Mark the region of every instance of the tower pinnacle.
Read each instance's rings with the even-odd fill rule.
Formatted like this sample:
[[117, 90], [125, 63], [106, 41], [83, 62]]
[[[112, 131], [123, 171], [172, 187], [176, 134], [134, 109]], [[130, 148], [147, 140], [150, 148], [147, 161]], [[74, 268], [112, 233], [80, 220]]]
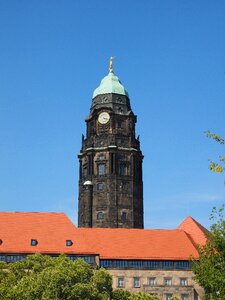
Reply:
[[113, 73], [113, 59], [116, 58], [111, 56], [110, 58], [109, 67], [109, 72], [112, 73]]

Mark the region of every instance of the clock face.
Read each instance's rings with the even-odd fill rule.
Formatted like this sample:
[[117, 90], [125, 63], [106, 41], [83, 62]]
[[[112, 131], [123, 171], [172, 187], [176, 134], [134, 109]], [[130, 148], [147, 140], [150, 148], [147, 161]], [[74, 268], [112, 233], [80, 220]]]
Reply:
[[106, 112], [103, 112], [99, 114], [98, 120], [100, 124], [104, 124], [108, 123], [109, 119], [110, 119], [110, 115]]

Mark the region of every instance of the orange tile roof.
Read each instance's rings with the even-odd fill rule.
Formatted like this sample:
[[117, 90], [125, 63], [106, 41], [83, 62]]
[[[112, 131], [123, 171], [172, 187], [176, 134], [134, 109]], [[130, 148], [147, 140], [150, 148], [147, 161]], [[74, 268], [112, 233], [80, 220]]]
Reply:
[[[192, 222], [190, 232], [188, 232], [188, 223], [182, 223], [178, 229], [170, 230], [158, 230], [110, 228], [76, 228], [64, 213], [27, 213], [18, 212], [6, 213], [2, 212], [0, 215], [0, 238], [3, 242], [0, 246], [0, 253], [31, 253], [56, 254], [60, 253], [73, 254], [99, 254], [101, 259], [132, 259], [177, 260], [188, 260], [192, 254], [193, 258], [198, 258], [198, 253], [189, 235], [194, 231]], [[39, 242], [37, 246], [31, 246], [31, 239], [35, 239]], [[72, 240], [74, 244], [70, 247], [66, 246], [66, 240]], [[182, 225], [185, 229], [180, 228]]]
[[[75, 227], [73, 224], [64, 213], [57, 213], [13, 212], [0, 212], [0, 238], [3, 242], [0, 246], [0, 253], [37, 253], [35, 252], [43, 253], [70, 253], [75, 252], [75, 247], [74, 243], [71, 247], [66, 247], [66, 240], [74, 240], [74, 233]], [[39, 242], [37, 246], [31, 246], [31, 239], [35, 239]]]
[[186, 232], [191, 238], [195, 244], [196, 245], [205, 245], [209, 231], [194, 219], [192, 217], [188, 216], [178, 227], [178, 229], [180, 229]]
[[85, 252], [89, 249], [91, 249], [95, 252], [100, 254], [100, 259], [132, 259], [177, 260], [188, 260], [191, 255], [196, 258], [198, 258], [198, 253], [196, 249], [186, 233], [180, 230], [157, 230], [135, 229], [125, 229], [119, 228], [115, 229], [105, 228], [76, 228], [76, 240], [78, 244], [78, 249], [80, 253]]

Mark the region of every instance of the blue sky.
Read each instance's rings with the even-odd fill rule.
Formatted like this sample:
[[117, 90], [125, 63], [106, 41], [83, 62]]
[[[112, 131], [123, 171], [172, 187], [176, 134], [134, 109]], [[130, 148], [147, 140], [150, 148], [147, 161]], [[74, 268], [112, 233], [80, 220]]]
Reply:
[[86, 132], [84, 119], [89, 113], [93, 91], [108, 72], [108, 60], [111, 55], [115, 56], [114, 71], [129, 92], [133, 112], [138, 115], [137, 132], [141, 139], [141, 146], [144, 156], [144, 190], [145, 228], [175, 228], [186, 216], [191, 215], [206, 227], [210, 226], [209, 215], [212, 207], [221, 205], [225, 200], [224, 176], [211, 173], [208, 169], [208, 159], [224, 154], [224, 148], [205, 137], [204, 132], [209, 129], [225, 137], [225, 2], [221, 0], [214, 1], [204, 0], [178, 0], [106, 1], [100, 0], [86, 1], [0, 0], [0, 207], [0, 211], [63, 211], [77, 223], [78, 173], [78, 155], [81, 145], [81, 134]]

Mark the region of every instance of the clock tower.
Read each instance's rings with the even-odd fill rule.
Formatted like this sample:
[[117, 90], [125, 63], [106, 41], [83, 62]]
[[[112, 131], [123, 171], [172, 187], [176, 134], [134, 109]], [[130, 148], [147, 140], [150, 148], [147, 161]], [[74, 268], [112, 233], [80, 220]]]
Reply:
[[137, 118], [131, 110], [129, 95], [113, 71], [112, 66], [112, 59], [110, 59], [110, 65], [109, 74], [102, 79], [99, 87], [95, 89], [89, 115], [86, 119], [86, 137], [82, 136], [82, 145], [81, 150], [78, 156], [80, 165], [78, 227], [134, 228], [143, 228], [143, 197], [142, 164], [143, 157], [140, 147], [139, 138], [136, 138], [135, 131], [135, 126]]

